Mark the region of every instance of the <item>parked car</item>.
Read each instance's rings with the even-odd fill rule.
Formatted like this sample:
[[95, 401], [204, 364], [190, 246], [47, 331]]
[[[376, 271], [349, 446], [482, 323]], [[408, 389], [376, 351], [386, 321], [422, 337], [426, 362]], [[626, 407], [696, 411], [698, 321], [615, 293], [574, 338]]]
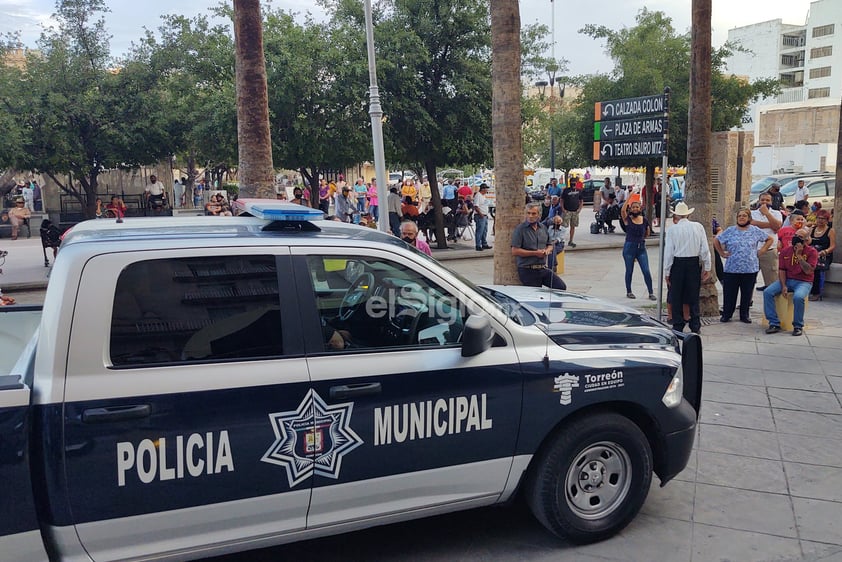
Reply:
[[604, 185], [604, 179], [592, 179], [584, 180], [583, 185], [582, 196], [586, 204], [591, 204], [594, 200], [595, 193], [599, 191]]
[[766, 191], [772, 183], [777, 182], [782, 186], [792, 180], [800, 178], [823, 175], [831, 175], [817, 172], [811, 172], [809, 173], [796, 173], [772, 175], [766, 177], [754, 183], [750, 189], [749, 200], [752, 204], [758, 199], [760, 194]]
[[795, 192], [797, 188], [798, 181], [803, 179], [807, 188], [809, 189], [809, 203], [820, 202], [823, 208], [828, 209], [833, 208], [835, 191], [835, 177], [831, 176], [819, 176], [815, 177], [809, 177], [792, 180], [781, 187], [781, 192], [784, 196], [784, 207], [788, 209], [794, 208], [795, 198]]

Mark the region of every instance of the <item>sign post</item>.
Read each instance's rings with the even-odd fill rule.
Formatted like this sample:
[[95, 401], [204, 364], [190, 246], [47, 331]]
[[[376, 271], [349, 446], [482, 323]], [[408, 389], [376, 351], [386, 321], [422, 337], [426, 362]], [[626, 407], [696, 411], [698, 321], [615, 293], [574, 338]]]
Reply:
[[[668, 129], [670, 88], [665, 86], [663, 95], [664, 101], [664, 112], [663, 116], [664, 124], [664, 131], [662, 163], [662, 184], [660, 220], [659, 245], [659, 274], [657, 308], [658, 306], [658, 319], [663, 320], [663, 308], [662, 303], [663, 295], [664, 273], [663, 267], [665, 246], [665, 235], [667, 220], [666, 207], [667, 197], [663, 191], [671, 188], [667, 185], [668, 149], [669, 134]], [[683, 315], [683, 310], [678, 311], [678, 313]], [[675, 309], [671, 313], [676, 314]]]
[[[662, 190], [668, 189], [666, 174], [668, 165], [669, 87], [665, 87], [663, 94], [596, 102], [594, 109], [594, 133], [593, 156], [594, 161], [619, 160], [641, 160], [662, 157]], [[666, 196], [661, 192], [661, 222], [659, 238], [659, 276], [657, 302], [659, 321], [663, 316], [663, 266], [666, 223]]]

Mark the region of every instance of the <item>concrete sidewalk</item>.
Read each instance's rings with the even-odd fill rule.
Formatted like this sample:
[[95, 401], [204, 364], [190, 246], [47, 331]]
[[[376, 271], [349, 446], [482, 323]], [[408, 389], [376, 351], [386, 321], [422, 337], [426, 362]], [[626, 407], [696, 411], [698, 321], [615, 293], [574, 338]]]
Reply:
[[[42, 289], [46, 287], [51, 267], [45, 267], [43, 250], [40, 238], [36, 230], [34, 237], [28, 238], [19, 237], [16, 241], [6, 238], [0, 240], [0, 249], [9, 252], [0, 268], [2, 272], [0, 279], [0, 288], [5, 292]], [[51, 266], [53, 262], [52, 250], [47, 250], [47, 257]]]

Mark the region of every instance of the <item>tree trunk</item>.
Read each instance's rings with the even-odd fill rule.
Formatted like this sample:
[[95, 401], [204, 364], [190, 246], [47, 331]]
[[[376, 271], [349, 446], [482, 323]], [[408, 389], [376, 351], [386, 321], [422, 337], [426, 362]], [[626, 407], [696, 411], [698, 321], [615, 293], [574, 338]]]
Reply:
[[198, 171], [196, 167], [196, 158], [195, 149], [191, 149], [188, 154], [187, 165], [187, 183], [185, 187], [185, 208], [194, 208], [194, 197], [195, 181], [198, 176]]
[[[692, 0], [690, 91], [687, 145], [687, 160], [686, 193], [685, 198], [689, 207], [696, 209], [691, 219], [701, 223], [708, 234], [712, 263], [713, 255], [712, 233], [710, 227], [712, 215], [712, 202], [710, 189], [711, 140], [712, 136], [711, 99], [711, 0]], [[707, 317], [718, 316], [719, 308], [715, 272], [712, 266], [709, 280], [702, 284], [700, 295], [700, 314]], [[663, 190], [667, 190], [669, 186], [663, 186]]]
[[262, 17], [259, 0], [234, 0], [235, 63], [237, 100], [239, 167], [240, 194], [245, 197], [274, 198], [274, 175], [268, 104], [267, 81], [263, 46]]
[[428, 160], [425, 164], [426, 173], [430, 183], [431, 199], [434, 208], [435, 222], [434, 231], [435, 229], [436, 247], [439, 249], [447, 249], [447, 240], [445, 232], [442, 203], [437, 181], [436, 167], [434, 162]]
[[524, 219], [524, 189], [521, 104], [521, 63], [519, 2], [515, 0], [491, 0], [490, 8], [492, 37], [492, 131], [494, 164], [496, 179], [495, 186], [497, 203], [496, 207], [494, 257], [494, 284], [520, 284], [510, 243], [512, 230]]

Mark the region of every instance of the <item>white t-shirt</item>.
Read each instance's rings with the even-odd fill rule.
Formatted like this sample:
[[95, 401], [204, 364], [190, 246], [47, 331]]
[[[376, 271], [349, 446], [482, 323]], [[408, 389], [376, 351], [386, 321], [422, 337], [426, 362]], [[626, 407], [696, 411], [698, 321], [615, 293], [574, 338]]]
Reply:
[[[761, 213], [759, 209], [751, 210], [751, 218], [752, 220], [768, 222], [768, 219]], [[772, 248], [775, 248], [777, 244], [777, 234], [771, 227], [761, 228], [764, 233], [773, 237], [773, 241]], [[769, 209], [771, 214], [780, 221], [782, 221], [782, 212], [773, 209]], [[758, 248], [762, 247], [765, 243], [764, 241], [758, 244]]]
[[809, 188], [806, 186], [796, 189], [794, 197], [794, 201], [797, 202], [808, 198], [809, 194]]
[[484, 216], [488, 216], [489, 212], [489, 202], [487, 198], [480, 191], [473, 197], [473, 203], [475, 211], [479, 211], [480, 214]]
[[146, 186], [145, 191], [150, 193], [150, 195], [159, 196], [163, 194], [163, 184], [160, 182], [154, 182], [156, 183], [151, 183]]

